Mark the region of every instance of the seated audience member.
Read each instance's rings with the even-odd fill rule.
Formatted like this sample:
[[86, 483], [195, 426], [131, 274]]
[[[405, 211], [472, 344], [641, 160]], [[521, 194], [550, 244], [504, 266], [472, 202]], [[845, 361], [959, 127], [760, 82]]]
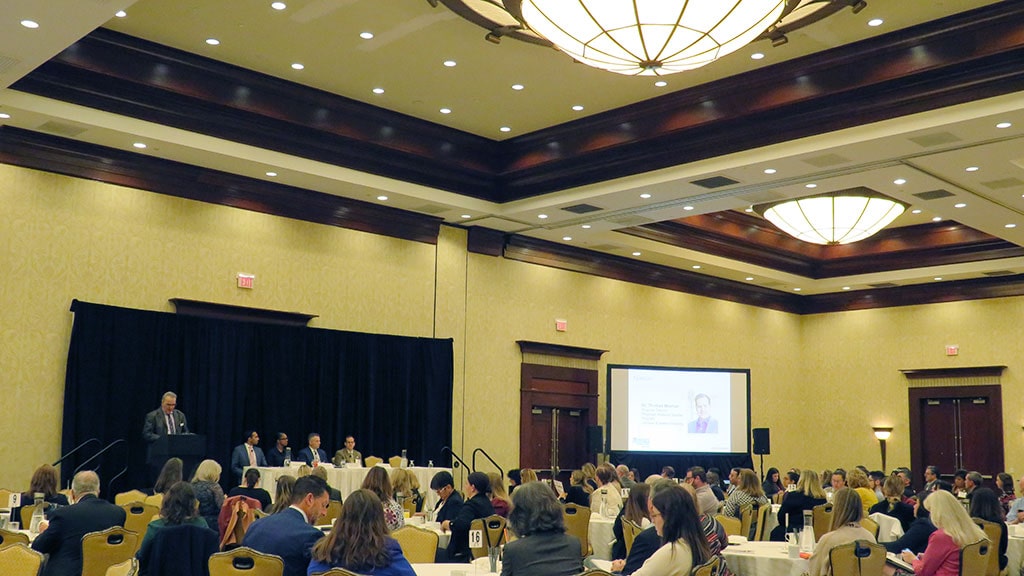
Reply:
[[125, 510], [99, 498], [100, 479], [94, 471], [83, 471], [76, 474], [72, 482], [72, 500], [75, 504], [57, 509], [48, 523], [41, 523], [40, 532], [31, 545], [32, 549], [49, 556], [41, 576], [65, 576], [82, 574], [82, 537], [88, 533], [104, 530], [114, 526], [123, 526], [126, 518]]
[[967, 498], [969, 499], [973, 497], [973, 493], [983, 485], [983, 476], [978, 471], [971, 471], [967, 473], [965, 480], [965, 485], [967, 493]]
[[312, 558], [307, 570], [308, 575], [320, 573], [336, 567], [363, 575], [382, 576], [416, 576], [397, 541], [389, 536], [383, 513], [383, 504], [373, 491], [360, 489], [350, 494], [343, 506], [340, 515], [327, 536], [319, 540], [313, 547], [311, 554]]
[[277, 478], [276, 487], [276, 492], [274, 501], [269, 512], [273, 514], [280, 512], [288, 508], [291, 504], [291, 499], [292, 491], [297, 479], [293, 476], [287, 475], [282, 475]]
[[958, 575], [960, 571], [960, 551], [964, 546], [986, 538], [985, 534], [971, 519], [967, 512], [955, 497], [949, 492], [938, 490], [930, 494], [923, 505], [928, 509], [936, 530], [929, 536], [928, 544], [923, 553], [917, 555], [909, 551], [902, 552], [902, 559], [912, 565], [915, 576], [935, 576]]
[[914, 508], [904, 502], [903, 494], [904, 484], [902, 480], [896, 475], [890, 475], [886, 480], [883, 489], [884, 500], [876, 504], [869, 509], [869, 514], [878, 513], [882, 513], [895, 518], [899, 520], [904, 532], [908, 530], [914, 519]]
[[581, 470], [573, 470], [570, 476], [569, 486], [563, 497], [564, 503], [571, 503], [579, 506], [590, 507], [590, 499], [585, 490], [583, 485], [584, 477]]
[[[630, 551], [625, 554], [625, 560], [620, 555], [626, 551], [623, 542], [618, 555], [613, 547], [613, 554], [612, 571], [628, 576], [637, 570], [660, 548], [663, 543], [659, 534], [652, 522], [648, 520], [645, 527], [635, 537]], [[650, 518], [650, 503], [652, 488], [664, 489], [673, 486], [673, 482], [656, 474], [657, 481], [642, 484], [637, 487], [641, 490], [641, 494], [637, 494], [635, 505], [638, 509], [642, 507], [647, 518]], [[634, 499], [634, 494], [631, 490], [630, 497], [627, 501], [627, 507], [631, 506], [628, 502]]]
[[178, 482], [165, 493], [158, 518], [151, 521], [148, 525], [139, 549], [135, 555], [139, 562], [139, 576], [145, 576], [149, 573], [152, 560], [153, 541], [163, 527], [191, 524], [209, 530], [206, 521], [197, 514], [197, 501], [191, 484], [184, 482]]
[[715, 497], [719, 502], [723, 502], [726, 498], [725, 493], [721, 487], [721, 479], [718, 473], [709, 469], [706, 473], [707, 483]]
[[252, 468], [245, 472], [242, 485], [233, 488], [228, 492], [228, 497], [236, 496], [240, 495], [255, 499], [260, 502], [261, 510], [269, 512], [271, 507], [272, 500], [270, 494], [264, 489], [258, 486], [260, 481], [261, 476], [259, 470]]
[[499, 473], [493, 472], [488, 474], [490, 488], [489, 495], [494, 513], [507, 519], [511, 506], [511, 501], [507, 493], [503, 484], [502, 477]]
[[400, 504], [393, 498], [394, 492], [391, 486], [389, 475], [385, 468], [375, 466], [369, 470], [360, 488], [368, 490], [375, 494], [381, 502], [386, 525], [389, 531], [394, 531], [404, 526], [404, 512]]
[[696, 504], [699, 512], [703, 515], [713, 515], [718, 511], [719, 501], [715, 496], [709, 484], [704, 468], [699, 466], [694, 466], [687, 470], [685, 479], [685, 483], [691, 486], [695, 492]]
[[360, 452], [354, 449], [355, 445], [355, 438], [350, 435], [345, 437], [344, 447], [336, 452], [332, 460], [333, 465], [337, 467], [341, 467], [345, 464], [349, 463], [363, 465], [363, 458]]
[[520, 469], [511, 469], [507, 472], [507, 476], [509, 483], [509, 491], [510, 496], [518, 486], [522, 484], [520, 472]]
[[824, 469], [821, 474], [820, 479], [822, 483], [822, 487], [824, 491], [829, 495], [832, 491], [832, 480], [833, 471], [830, 469]]
[[940, 473], [938, 467], [933, 465], [930, 465], [926, 467], [924, 475], [925, 483], [922, 491], [934, 491], [936, 481], [938, 480]]
[[297, 460], [304, 462], [308, 466], [313, 467], [323, 462], [328, 462], [327, 454], [324, 450], [320, 448], [321, 442], [320, 434], [313, 432], [308, 435], [307, 440], [308, 445], [298, 452]]
[[410, 470], [400, 468], [392, 471], [391, 479], [395, 500], [402, 504], [407, 500], [412, 500], [414, 505], [413, 508], [415, 512], [421, 512], [424, 500], [417, 477]]
[[329, 497], [326, 484], [322, 479], [312, 476], [308, 476], [295, 481], [289, 507], [281, 512], [256, 520], [248, 529], [241, 544], [259, 552], [277, 555], [284, 561], [283, 576], [305, 576], [310, 563], [312, 546], [323, 536], [322, 532], [314, 526], [315, 522], [326, 513]]
[[[311, 470], [310, 474], [323, 480], [327, 484], [327, 473], [326, 469], [319, 466]], [[340, 491], [337, 489], [328, 485], [329, 499], [332, 501], [342, 502], [342, 497]]]
[[[59, 478], [56, 468], [48, 464], [43, 464], [34, 471], [30, 481], [29, 491], [22, 493], [22, 507], [13, 508], [10, 515], [14, 519], [20, 519], [21, 509], [25, 506], [34, 505], [35, 494], [41, 494], [44, 505], [44, 512], [47, 518], [59, 507], [69, 505], [67, 497], [58, 491]], [[8, 503], [2, 502], [0, 507], [6, 507]]]
[[903, 495], [905, 499], [909, 499], [915, 497], [915, 491], [912, 485], [912, 473], [910, 469], [906, 467], [901, 467], [896, 470], [898, 476], [903, 483], [904, 487], [904, 491]]
[[845, 470], [840, 467], [831, 473], [830, 483], [831, 491], [827, 487], [826, 492], [833, 494], [840, 489], [847, 486], [846, 482], [847, 474]]
[[1006, 568], [1008, 561], [1006, 552], [1008, 543], [1008, 531], [1007, 526], [1003, 520], [1003, 514], [1001, 505], [994, 491], [988, 488], [982, 487], [975, 490], [971, 499], [969, 512], [971, 517], [980, 519], [998, 524], [1000, 528], [1000, 538], [998, 543], [999, 567], [1001, 571]]
[[763, 494], [770, 499], [777, 493], [784, 491], [784, 486], [783, 486], [779, 470], [772, 466], [768, 471], [765, 479], [762, 485]]
[[676, 485], [660, 489], [656, 486], [650, 502], [650, 513], [655, 529], [661, 537], [662, 545], [632, 574], [636, 576], [688, 576], [692, 568], [710, 559], [712, 553], [701, 524], [700, 517], [693, 498], [683, 487]]
[[265, 455], [268, 466], [275, 467], [281, 467], [285, 465], [284, 463], [288, 446], [288, 437], [286, 433], [282, 432], [278, 432], [277, 434], [275, 446], [269, 449]]
[[924, 502], [931, 492], [922, 490], [915, 499], [914, 512], [915, 517], [902, 537], [893, 542], [882, 543], [888, 552], [899, 553], [905, 550], [909, 550], [916, 554], [923, 552], [927, 546], [929, 536], [936, 529], [931, 520]]
[[[450, 530], [452, 534], [448, 546], [448, 557], [450, 562], [467, 562], [471, 560], [469, 544], [469, 532], [473, 520], [480, 518], [485, 518], [494, 514], [493, 507], [486, 495], [489, 488], [489, 481], [487, 475], [481, 472], [473, 472], [468, 475], [464, 489], [466, 500], [453, 520], [447, 520], [441, 523], [442, 531]], [[547, 486], [541, 485], [546, 489], [550, 490]]]
[[[847, 474], [847, 486], [857, 492], [861, 499], [862, 505], [864, 508], [864, 516], [868, 515], [870, 508], [879, 502], [873, 490], [870, 486], [870, 481], [865, 473], [858, 468], [855, 468]], [[903, 480], [897, 476], [901, 484], [901, 496]]]
[[661, 475], [663, 478], [674, 479], [676, 475], [675, 470], [672, 466], [665, 465], [661, 471]]
[[874, 543], [876, 538], [859, 524], [864, 516], [864, 509], [859, 495], [853, 488], [843, 487], [835, 491], [832, 501], [833, 505], [833, 514], [829, 532], [823, 535], [818, 542], [810, 559], [809, 576], [831, 576], [830, 551], [837, 546], [863, 540]]
[[649, 516], [648, 505], [648, 500], [650, 493], [650, 486], [643, 484], [637, 484], [631, 490], [623, 508], [613, 523], [613, 534], [615, 538], [612, 548], [612, 558], [625, 560], [627, 554], [625, 544], [623, 521], [629, 521], [644, 529], [652, 526]]
[[622, 499], [620, 490], [618, 486], [613, 483], [616, 476], [614, 470], [611, 466], [602, 464], [596, 471], [596, 478], [598, 483], [598, 487], [595, 491], [591, 493], [589, 502], [592, 512], [597, 513], [603, 513], [607, 515], [617, 515], [622, 506]]
[[886, 498], [883, 492], [883, 488], [887, 477], [882, 471], [876, 470], [868, 473], [869, 481], [872, 489], [875, 493], [876, 498], [879, 503], [883, 502]]
[[218, 518], [225, 496], [219, 482], [222, 468], [215, 460], [207, 459], [199, 464], [192, 480], [193, 489], [199, 504], [199, 514], [206, 520], [208, 527], [214, 530], [218, 530]]
[[1022, 496], [1016, 499], [1011, 503], [1006, 516], [1006, 522], [1009, 524], [1018, 524], [1024, 522], [1024, 476], [1022, 476], [1020, 480], [1020, 487], [1022, 492]]
[[538, 477], [535, 471], [531, 469], [525, 468], [520, 471], [521, 484], [525, 484], [531, 482], [535, 482], [539, 481]]
[[[741, 469], [739, 485], [727, 498], [723, 506], [722, 514], [737, 518], [741, 518], [743, 507], [749, 505], [753, 507], [755, 505], [759, 506], [770, 505], [770, 502], [761, 489], [761, 484], [758, 479], [756, 473], [749, 469]], [[745, 535], [749, 538], [756, 532], [756, 514], [752, 519], [749, 534]], [[713, 513], [705, 510], [703, 514], [713, 515]]]
[[241, 483], [245, 468], [251, 466], [259, 466], [266, 467], [268, 464], [262, 449], [258, 446], [259, 440], [259, 434], [254, 430], [247, 430], [244, 441], [233, 449], [231, 460], [231, 468], [235, 482]]
[[795, 490], [789, 492], [783, 497], [778, 514], [778, 525], [771, 531], [770, 540], [775, 541], [785, 541], [785, 534], [791, 532], [800, 532], [803, 528], [803, 512], [826, 503], [826, 496], [816, 472], [807, 468], [800, 473]]
[[301, 478], [310, 475], [312, 471], [312, 467], [305, 464], [301, 464], [296, 470], [296, 479]]
[[998, 490], [997, 496], [1002, 507], [1004, 516], [1007, 514], [1010, 504], [1016, 499], [1014, 491], [1012, 476], [1008, 473], [1004, 472], [996, 475], [996, 483]]
[[585, 490], [589, 494], [598, 487], [596, 479], [596, 469], [595, 465], [589, 462], [585, 462], [580, 468], [584, 475], [584, 485]]
[[464, 504], [463, 499], [460, 493], [454, 489], [452, 475], [446, 471], [440, 471], [434, 475], [431, 480], [430, 487], [438, 497], [438, 501], [435, 506], [434, 511], [434, 521], [441, 523], [448, 521], [454, 520]]
[[179, 458], [174, 457], [167, 460], [161, 470], [153, 487], [153, 494], [164, 494], [175, 484], [184, 480], [183, 475], [183, 461]]
[[958, 498], [965, 498], [967, 495], [967, 470], [959, 469], [955, 471], [953, 480], [952, 493]]
[[513, 494], [513, 507], [508, 519], [509, 530], [518, 538], [504, 545], [501, 576], [572, 576], [583, 571], [579, 540], [574, 536], [567, 534], [562, 509], [551, 490], [541, 483], [531, 483], [523, 486]]
[[636, 483], [630, 476], [630, 471], [627, 466], [620, 464], [615, 468], [620, 486], [627, 489], [632, 488]]

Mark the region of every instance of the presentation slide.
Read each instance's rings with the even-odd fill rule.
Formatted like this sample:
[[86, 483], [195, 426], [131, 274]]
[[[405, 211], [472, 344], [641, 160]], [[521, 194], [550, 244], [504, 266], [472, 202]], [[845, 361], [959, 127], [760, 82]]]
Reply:
[[608, 370], [608, 428], [612, 451], [675, 453], [749, 453], [750, 444], [749, 413], [749, 370], [736, 369], [676, 368], [609, 365]]

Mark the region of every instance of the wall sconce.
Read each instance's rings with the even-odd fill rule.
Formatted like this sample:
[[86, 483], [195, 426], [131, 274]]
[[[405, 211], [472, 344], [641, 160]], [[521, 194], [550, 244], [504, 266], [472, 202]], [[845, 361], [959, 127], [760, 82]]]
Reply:
[[887, 470], [886, 465], [886, 441], [891, 435], [892, 431], [892, 427], [873, 427], [874, 434], [880, 445], [882, 465], [882, 471]]

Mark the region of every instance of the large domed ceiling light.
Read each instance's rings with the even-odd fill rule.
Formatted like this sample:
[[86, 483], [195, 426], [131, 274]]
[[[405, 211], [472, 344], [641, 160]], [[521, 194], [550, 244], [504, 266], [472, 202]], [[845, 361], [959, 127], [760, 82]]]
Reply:
[[754, 211], [788, 234], [803, 241], [824, 245], [852, 243], [869, 237], [881, 230], [904, 212], [907, 207], [904, 203], [863, 187], [754, 206]]
[[765, 39], [777, 45], [787, 42], [785, 34], [813, 23], [849, 6], [857, 13], [866, 6], [865, 0], [439, 0], [446, 6], [466, 19], [489, 30], [487, 40], [498, 43], [504, 36], [543, 45], [553, 45], [584, 64], [626, 75], [666, 75], [703, 66], [756, 40]]

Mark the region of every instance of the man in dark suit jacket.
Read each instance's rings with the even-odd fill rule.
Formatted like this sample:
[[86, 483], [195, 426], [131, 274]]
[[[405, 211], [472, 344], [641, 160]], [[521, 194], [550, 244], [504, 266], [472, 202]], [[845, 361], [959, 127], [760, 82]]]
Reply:
[[241, 544], [261, 552], [280, 556], [284, 562], [283, 576], [305, 576], [310, 560], [310, 551], [314, 543], [323, 536], [323, 532], [312, 525], [325, 514], [329, 499], [326, 482], [316, 476], [306, 476], [297, 480], [293, 488], [291, 503], [289, 508], [258, 520], [250, 526]]
[[50, 556], [45, 565], [43, 576], [73, 576], [80, 575], [82, 571], [82, 537], [89, 532], [101, 531], [114, 526], [123, 526], [127, 515], [123, 509], [99, 498], [99, 477], [94, 471], [82, 471], [75, 475], [72, 484], [72, 499], [76, 504], [61, 508], [54, 512], [51, 519], [31, 545], [33, 549]]
[[256, 466], [262, 467], [266, 467], [268, 464], [262, 449], [258, 446], [259, 440], [259, 434], [254, 430], [248, 430], [246, 433], [246, 440], [241, 444], [234, 448], [231, 459], [231, 469], [240, 485], [244, 469], [249, 466], [254, 462]]
[[469, 544], [469, 531], [473, 520], [479, 518], [485, 518], [494, 514], [493, 507], [487, 495], [490, 488], [488, 476], [482, 472], [474, 472], [468, 475], [464, 489], [467, 499], [453, 520], [442, 522], [441, 527], [443, 531], [450, 529], [452, 533], [448, 547], [449, 562], [468, 562], [472, 559]]
[[319, 433], [313, 432], [308, 435], [308, 446], [299, 451], [297, 459], [303, 461], [309, 466], [313, 466], [315, 461], [318, 462], [329, 463], [327, 453], [320, 448], [321, 441]]

